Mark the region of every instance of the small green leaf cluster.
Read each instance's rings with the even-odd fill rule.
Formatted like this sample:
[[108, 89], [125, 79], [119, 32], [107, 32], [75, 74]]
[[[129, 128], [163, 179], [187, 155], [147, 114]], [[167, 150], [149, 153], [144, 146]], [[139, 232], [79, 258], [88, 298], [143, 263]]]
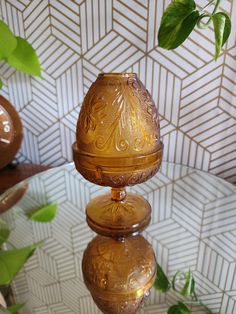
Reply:
[[0, 285], [9, 285], [15, 276], [17, 274], [24, 264], [33, 254], [38, 245], [39, 244], [34, 244], [29, 246], [18, 249], [14, 249], [6, 251], [2, 250], [0, 252]]
[[[41, 70], [38, 58], [33, 48], [26, 39], [14, 35], [8, 26], [4, 22], [0, 20], [0, 60], [7, 63], [14, 68], [28, 74], [41, 77]], [[2, 87], [2, 82], [0, 79], [0, 90]]]
[[52, 221], [55, 217], [57, 212], [57, 204], [51, 203], [51, 204], [44, 206], [32, 212], [27, 214], [28, 218], [34, 221], [39, 222], [48, 222]]
[[[14, 277], [22, 267], [27, 260], [33, 253], [38, 245], [32, 245], [24, 248], [18, 249], [14, 249], [6, 251], [2, 249], [3, 244], [8, 242], [10, 244], [8, 241], [10, 234], [10, 230], [6, 227], [4, 223], [0, 223], [4, 226], [2, 228], [0, 225], [0, 285], [9, 285]], [[48, 222], [52, 221], [55, 217], [57, 212], [57, 205], [53, 203], [48, 205], [41, 207], [29, 214], [27, 214], [28, 218], [33, 221], [40, 222]]]
[[[193, 274], [190, 270], [187, 272], [178, 272], [173, 276], [172, 280], [169, 280], [162, 269], [158, 263], [157, 266], [157, 275], [154, 284], [154, 288], [158, 291], [163, 292], [161, 293], [166, 293], [171, 290], [175, 291], [175, 292], [181, 296], [181, 301], [178, 301], [177, 304], [171, 305], [168, 310], [167, 314], [191, 314], [191, 307], [194, 305], [202, 306], [207, 314], [212, 314], [211, 310], [199, 300], [195, 291], [195, 282]], [[176, 287], [177, 282], [181, 282], [184, 281], [184, 284], [179, 291]], [[185, 301], [182, 301], [183, 296], [189, 298]]]
[[[15, 276], [19, 271], [27, 260], [31, 257], [36, 249], [40, 243], [35, 244], [18, 249], [15, 248], [11, 250], [7, 251], [2, 250], [1, 246], [6, 242], [7, 242], [10, 234], [10, 230], [3, 228], [0, 231], [0, 286], [9, 285]], [[7, 313], [17, 313], [23, 306], [23, 304], [15, 304], [6, 308], [0, 305], [0, 312]]]
[[[43, 243], [41, 242], [34, 244], [21, 248], [16, 248], [9, 242], [10, 230], [6, 227], [6, 223], [2, 220], [0, 220], [0, 286], [4, 286], [9, 285], [28, 259], [32, 256], [37, 247]], [[57, 205], [53, 203], [42, 207], [32, 212], [27, 214], [27, 217], [33, 221], [40, 222], [48, 222], [52, 221], [55, 217], [57, 212]], [[20, 304], [15, 304], [5, 309], [0, 306], [0, 310], [7, 313], [16, 313], [24, 305]], [[3, 250], [4, 243], [10, 244], [14, 248], [10, 250]]]
[[6, 313], [10, 313], [14, 314], [18, 313], [18, 311], [25, 305], [23, 304], [15, 304], [6, 308], [4, 312]]
[[[185, 41], [196, 26], [200, 28], [205, 28], [209, 27], [211, 22], [213, 22], [214, 31], [215, 35], [215, 61], [219, 57], [221, 50], [223, 46], [226, 42], [230, 34], [231, 30], [231, 21], [228, 15], [224, 12], [217, 12], [220, 4], [221, 0], [211, 1], [201, 11], [197, 10], [195, 0], [173, 0], [166, 9], [163, 15], [161, 20], [161, 24], [158, 33], [158, 38], [159, 46], [169, 50], [174, 49], [181, 45]], [[209, 5], [213, 5], [214, 3], [214, 8], [211, 14], [206, 13], [206, 9]], [[207, 22], [203, 21], [207, 18]]]

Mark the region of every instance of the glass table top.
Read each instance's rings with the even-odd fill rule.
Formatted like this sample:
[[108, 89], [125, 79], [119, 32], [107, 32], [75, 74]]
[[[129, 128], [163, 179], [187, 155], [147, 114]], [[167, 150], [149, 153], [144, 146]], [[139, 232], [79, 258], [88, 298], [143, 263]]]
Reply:
[[[147, 182], [127, 189], [144, 196], [150, 203], [152, 207], [152, 219], [150, 225], [142, 234], [152, 245], [158, 262], [170, 277], [179, 270], [184, 271], [193, 270], [196, 283], [196, 291], [200, 298], [214, 313], [227, 314], [236, 313], [236, 187], [216, 177], [192, 168], [163, 162], [159, 173]], [[109, 190], [86, 181], [75, 169], [72, 163], [41, 173], [27, 180], [29, 187], [23, 198], [13, 209], [3, 216], [13, 230], [11, 234], [10, 242], [18, 248], [44, 239], [44, 245], [38, 249], [14, 280], [13, 289], [18, 303], [27, 302], [21, 313], [26, 314], [96, 314], [101, 313], [97, 308], [83, 282], [81, 263], [83, 253], [88, 243], [95, 234], [90, 230], [86, 223], [85, 208], [90, 199]], [[144, 314], [166, 314], [168, 307], [176, 302], [177, 296], [173, 293], [161, 294], [153, 290], [139, 313]], [[23, 212], [52, 202], [58, 203], [58, 215], [51, 223], [42, 224], [27, 220]], [[194, 308], [194, 313], [206, 313], [198, 308]]]

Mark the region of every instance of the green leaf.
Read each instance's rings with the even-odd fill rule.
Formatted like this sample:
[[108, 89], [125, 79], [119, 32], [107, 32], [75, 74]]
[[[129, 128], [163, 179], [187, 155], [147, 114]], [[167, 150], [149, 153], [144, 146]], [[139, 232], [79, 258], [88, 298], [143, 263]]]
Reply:
[[186, 279], [184, 286], [181, 291], [180, 293], [185, 296], [189, 296], [193, 295], [195, 288], [195, 280], [194, 280], [192, 272], [190, 270], [186, 273], [185, 274], [185, 281]]
[[30, 258], [36, 249], [39, 244], [34, 244], [20, 249], [16, 249], [7, 251], [0, 251], [0, 285], [9, 285], [14, 277], [19, 271], [23, 266], [26, 261]]
[[169, 308], [167, 313], [170, 314], [189, 314], [191, 313], [187, 306], [183, 303], [182, 302], [178, 302], [178, 304], [174, 305]]
[[17, 41], [14, 35], [7, 25], [7, 24], [0, 20], [0, 44], [1, 42], [0, 49], [0, 60], [5, 59], [13, 52], [17, 45]]
[[159, 291], [163, 292], [167, 292], [171, 287], [171, 285], [169, 281], [159, 264], [157, 264], [157, 273], [156, 278], [154, 284], [154, 288]]
[[33, 48], [26, 40], [20, 37], [16, 37], [17, 42], [17, 46], [16, 48], [8, 58], [7, 61], [10, 65], [16, 69], [21, 71], [27, 74], [30, 74], [36, 76], [41, 76], [41, 71], [39, 61], [34, 49]]
[[0, 81], [0, 89], [2, 89], [3, 84], [1, 78]]
[[218, 13], [212, 15], [211, 17], [213, 22], [215, 35], [215, 55], [214, 57], [216, 61], [221, 51], [223, 45], [224, 45], [228, 38], [230, 34], [231, 30], [231, 23], [230, 19], [227, 14], [226, 14], [222, 12], [218, 12]]
[[10, 230], [8, 229], [2, 228], [4, 229], [0, 229], [0, 248], [5, 241], [6, 243], [6, 241], [8, 238], [10, 234]]
[[231, 21], [228, 15], [222, 12], [219, 12], [224, 15], [226, 19], [225, 22], [224, 34], [223, 36], [222, 47], [225, 44], [229, 37], [231, 32]]
[[[172, 281], [172, 286], [173, 290], [185, 296], [190, 296], [194, 295], [195, 289], [195, 280], [194, 280], [192, 272], [189, 270], [188, 272], [184, 273], [179, 271], [174, 274]], [[185, 279], [184, 285], [182, 289], [179, 292], [176, 288], [175, 285], [177, 281], [181, 280], [184, 279]]]
[[158, 34], [158, 42], [160, 47], [167, 49], [175, 49], [184, 42], [192, 31], [195, 26], [197, 22], [199, 17], [199, 13], [196, 9], [195, 1], [191, 0], [174, 0], [167, 8], [163, 15], [161, 22]]
[[22, 307], [23, 309], [24, 304], [15, 304], [9, 307], [7, 307], [7, 311], [10, 313], [14, 314], [18, 312]]
[[37, 210], [32, 213], [28, 214], [29, 219], [34, 220], [32, 221], [43, 222], [49, 222], [53, 220], [56, 215], [57, 211], [57, 204], [54, 204], [54, 203], [45, 206]]

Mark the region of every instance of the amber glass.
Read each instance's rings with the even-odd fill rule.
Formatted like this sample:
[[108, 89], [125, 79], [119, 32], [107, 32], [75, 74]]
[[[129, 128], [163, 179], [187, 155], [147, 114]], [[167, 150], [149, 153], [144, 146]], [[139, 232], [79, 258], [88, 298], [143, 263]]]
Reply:
[[73, 156], [76, 168], [86, 179], [96, 184], [112, 187], [111, 192], [92, 199], [86, 207], [86, 214], [88, 225], [100, 235], [92, 240], [85, 251], [83, 259], [83, 273], [85, 282], [99, 308], [106, 314], [117, 314], [136, 313], [145, 296], [153, 284], [156, 274], [156, 263], [154, 253], [150, 245], [139, 233], [149, 224], [151, 217], [151, 208], [149, 203], [142, 197], [132, 193], [126, 193], [125, 187], [146, 181], [158, 171], [162, 157], [162, 145], [160, 141], [160, 130], [156, 107], [149, 93], [134, 73], [122, 73], [99, 74], [97, 79], [90, 88], [83, 102], [78, 120], [76, 134], [76, 141], [73, 145]]
[[135, 194], [129, 193], [123, 198], [119, 200], [112, 198], [112, 195], [114, 196], [114, 190], [112, 190], [113, 195], [109, 193], [96, 197], [90, 201], [86, 208], [87, 223], [94, 231], [102, 235], [107, 236], [118, 238], [129, 236], [133, 236], [139, 233], [146, 228], [150, 221], [151, 217], [151, 209], [150, 205], [144, 198], [140, 196]]
[[132, 73], [130, 74], [100, 74], [96, 81], [91, 86], [86, 96], [82, 105], [77, 125], [76, 136], [76, 142], [73, 146], [74, 159], [77, 170], [88, 180], [96, 184], [115, 187], [122, 187], [143, 182], [154, 175], [157, 172], [160, 165], [162, 154], [162, 146], [160, 140], [159, 122], [155, 105], [150, 95], [136, 75]]
[[140, 305], [143, 298], [152, 286], [155, 279], [156, 271], [156, 260], [152, 249], [150, 245], [141, 235], [121, 241], [115, 240], [111, 238], [99, 236], [95, 237], [89, 244], [84, 253], [82, 266], [85, 282], [98, 306], [104, 313], [113, 314], [117, 314], [136, 313]]
[[19, 149], [22, 141], [23, 135], [23, 129], [19, 114], [18, 113], [10, 102], [2, 96], [0, 94], [0, 169], [4, 168], [7, 165], [11, 162]]

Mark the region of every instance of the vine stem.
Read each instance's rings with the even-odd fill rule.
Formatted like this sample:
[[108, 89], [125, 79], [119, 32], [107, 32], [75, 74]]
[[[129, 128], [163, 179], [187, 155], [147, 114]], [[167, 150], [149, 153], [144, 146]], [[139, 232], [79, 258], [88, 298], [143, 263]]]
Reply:
[[[211, 14], [207, 14], [205, 12], [205, 14], [203, 13], [200, 17], [197, 23], [198, 28], [203, 29], [208, 28], [210, 24], [211, 20], [211, 16], [215, 14], [219, 8], [221, 1], [222, 0], [216, 0], [215, 6]], [[201, 11], [205, 11], [206, 8], [215, 2], [215, 0], [213, 0], [209, 2]], [[205, 24], [202, 20], [202, 19], [206, 17], [210, 17], [209, 18]]]
[[212, 314], [212, 312], [205, 304], [200, 301], [184, 301], [184, 304], [189, 305], [196, 305], [201, 306], [205, 309], [207, 314]]
[[193, 291], [193, 295], [192, 297], [193, 301], [186, 301], [185, 303], [187, 304], [194, 305], [194, 304], [202, 306], [205, 310], [206, 310], [207, 314], [212, 314], [212, 311], [207, 307], [209, 306], [207, 306], [199, 300], [197, 295], [195, 291]]

